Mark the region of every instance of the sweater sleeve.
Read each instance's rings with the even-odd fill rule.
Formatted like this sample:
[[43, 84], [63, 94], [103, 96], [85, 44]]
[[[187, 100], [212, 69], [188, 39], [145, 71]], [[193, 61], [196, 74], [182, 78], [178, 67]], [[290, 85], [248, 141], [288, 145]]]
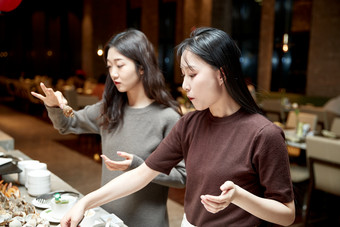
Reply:
[[50, 107], [46, 106], [47, 112], [48, 110], [48, 115], [53, 124], [54, 128], [58, 130], [62, 134], [70, 134], [72, 133], [77, 134], [90, 133], [99, 134], [99, 121], [98, 117], [100, 116], [100, 103], [95, 104], [87, 106], [85, 108], [78, 111], [74, 111], [74, 117], [70, 117], [68, 118], [64, 116], [63, 111], [59, 108]]
[[284, 138], [284, 135], [281, 129], [276, 126], [272, 124], [264, 127], [258, 135], [257, 134], [255, 145], [255, 151], [253, 159], [254, 166], [257, 170], [259, 174], [259, 179], [261, 183], [265, 189], [264, 193], [264, 197], [282, 202], [289, 202], [293, 200], [293, 189], [291, 180], [290, 176], [289, 163], [289, 159]]

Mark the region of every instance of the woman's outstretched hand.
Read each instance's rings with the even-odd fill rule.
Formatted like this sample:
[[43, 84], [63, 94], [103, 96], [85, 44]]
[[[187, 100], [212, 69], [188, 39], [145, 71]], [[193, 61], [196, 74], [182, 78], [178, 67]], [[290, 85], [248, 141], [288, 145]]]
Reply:
[[101, 155], [101, 156], [104, 160], [104, 162], [107, 168], [112, 171], [119, 170], [123, 171], [128, 169], [131, 165], [133, 157], [134, 156], [130, 154], [125, 152], [120, 152], [120, 150], [117, 154], [122, 157], [126, 159], [122, 161], [114, 161], [110, 159], [106, 156], [105, 155]]
[[80, 200], [72, 207], [70, 211], [68, 211], [66, 215], [61, 219], [60, 224], [61, 227], [78, 227], [79, 224], [82, 220], [84, 216], [85, 210], [85, 209], [81, 202], [83, 201], [81, 200]]
[[62, 109], [67, 104], [67, 100], [63, 97], [62, 93], [59, 91], [54, 92], [52, 88], [48, 88], [42, 83], [40, 83], [40, 86], [45, 95], [45, 96], [42, 95], [38, 93], [32, 91], [31, 94], [35, 97], [43, 101], [45, 105], [49, 106], [50, 107], [59, 107]]
[[201, 195], [201, 203], [205, 206], [206, 210], [212, 213], [216, 213], [224, 209], [229, 206], [229, 205], [233, 200], [235, 196], [236, 192], [236, 186], [233, 182], [229, 181], [226, 181], [220, 188], [222, 192], [219, 196], [207, 195]]

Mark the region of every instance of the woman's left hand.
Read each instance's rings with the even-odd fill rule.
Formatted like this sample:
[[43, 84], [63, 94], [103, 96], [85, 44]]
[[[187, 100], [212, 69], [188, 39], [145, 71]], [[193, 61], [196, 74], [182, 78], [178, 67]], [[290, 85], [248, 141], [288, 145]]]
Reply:
[[201, 195], [201, 203], [205, 206], [206, 210], [212, 213], [216, 213], [224, 209], [229, 206], [229, 205], [233, 200], [235, 196], [236, 192], [236, 186], [233, 182], [229, 181], [226, 181], [220, 188], [222, 192], [219, 196], [207, 195]]
[[128, 169], [131, 165], [133, 157], [134, 156], [128, 153], [119, 151], [117, 154], [122, 157], [126, 159], [122, 161], [114, 161], [110, 159], [106, 156], [105, 155], [101, 155], [101, 156], [104, 160], [104, 162], [107, 168], [112, 171], [120, 170], [123, 171]]

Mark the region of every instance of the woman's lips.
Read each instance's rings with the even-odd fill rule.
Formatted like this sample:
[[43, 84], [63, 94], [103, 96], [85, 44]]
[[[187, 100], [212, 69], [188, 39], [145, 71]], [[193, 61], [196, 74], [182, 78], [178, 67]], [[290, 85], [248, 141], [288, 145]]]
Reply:
[[121, 83], [119, 82], [114, 81], [115, 86], [116, 85], [119, 85]]
[[193, 97], [189, 97], [188, 95], [188, 98], [191, 102], [194, 98]]

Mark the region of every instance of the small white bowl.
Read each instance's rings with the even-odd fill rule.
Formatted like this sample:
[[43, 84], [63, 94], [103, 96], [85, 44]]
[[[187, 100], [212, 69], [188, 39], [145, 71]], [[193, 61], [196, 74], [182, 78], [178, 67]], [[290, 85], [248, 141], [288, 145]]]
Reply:
[[55, 202], [55, 198], [51, 199], [51, 206], [52, 214], [53, 218], [60, 220], [73, 206], [76, 202], [77, 201], [77, 197], [72, 196], [68, 195], [61, 195], [61, 201], [65, 200], [69, 202], [65, 203], [57, 203]]

